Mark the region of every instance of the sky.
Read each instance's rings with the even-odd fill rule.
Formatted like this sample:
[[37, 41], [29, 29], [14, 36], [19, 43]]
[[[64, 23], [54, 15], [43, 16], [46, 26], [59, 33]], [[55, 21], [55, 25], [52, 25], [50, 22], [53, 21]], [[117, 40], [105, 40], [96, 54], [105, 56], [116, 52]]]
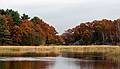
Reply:
[[59, 34], [61, 34], [66, 30], [70, 28], [72, 28], [80, 24], [80, 23], [84, 23], [90, 21], [102, 19], [112, 19], [112, 20], [120, 18], [120, 0], [0, 0], [0, 9], [12, 9], [17, 11], [21, 14], [24, 14], [22, 13], [28, 14], [32, 19], [35, 16], [37, 16], [41, 18], [46, 22], [51, 25], [55, 27]]

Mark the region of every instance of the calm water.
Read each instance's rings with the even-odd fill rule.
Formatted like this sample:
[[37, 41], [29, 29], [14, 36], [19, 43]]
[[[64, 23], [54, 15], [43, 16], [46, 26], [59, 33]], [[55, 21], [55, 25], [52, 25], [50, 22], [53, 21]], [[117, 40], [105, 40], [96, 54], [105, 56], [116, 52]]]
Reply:
[[87, 60], [83, 60], [70, 58], [58, 57], [34, 57], [36, 58], [30, 57], [25, 57], [27, 58], [23, 57], [19, 57], [15, 58], [17, 57], [11, 57], [13, 58], [7, 57], [8, 58], [4, 57], [0, 57], [0, 69], [120, 69], [120, 64], [114, 64], [104, 61]]

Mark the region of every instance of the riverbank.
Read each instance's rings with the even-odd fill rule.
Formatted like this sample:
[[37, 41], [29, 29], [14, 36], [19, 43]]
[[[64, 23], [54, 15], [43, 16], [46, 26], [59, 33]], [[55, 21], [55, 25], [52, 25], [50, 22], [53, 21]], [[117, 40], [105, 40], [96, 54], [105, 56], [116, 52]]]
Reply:
[[92, 45], [88, 46], [0, 46], [0, 56], [3, 57], [11, 56], [12, 57], [17, 57], [21, 56], [28, 57], [30, 56], [35, 57], [45, 57], [49, 56], [50, 57], [54, 57], [60, 55], [64, 56], [65, 57], [71, 57], [78, 58], [93, 59], [100, 59], [107, 60], [113, 62], [120, 62], [120, 47], [118, 46], [113, 46], [103, 45], [99, 46], [95, 45], [92, 46]]

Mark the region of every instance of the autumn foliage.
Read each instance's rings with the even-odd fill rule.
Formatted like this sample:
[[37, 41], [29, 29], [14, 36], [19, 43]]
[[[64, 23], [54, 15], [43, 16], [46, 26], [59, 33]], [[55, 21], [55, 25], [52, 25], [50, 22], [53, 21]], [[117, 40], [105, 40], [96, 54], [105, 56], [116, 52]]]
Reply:
[[105, 19], [101, 20], [95, 20], [91, 22], [81, 23], [77, 26], [71, 29], [66, 30], [62, 35], [58, 35], [58, 34], [54, 27], [48, 24], [44, 21], [38, 17], [36, 17], [30, 18], [28, 15], [24, 14], [21, 17], [20, 14], [18, 12], [11, 9], [3, 10], [2, 8], [0, 11], [0, 45], [23, 45], [21, 46], [28, 45], [32, 45], [30, 46], [37, 45], [52, 45], [50, 44], [59, 45], [63, 44], [68, 45], [89, 45], [94, 44], [103, 45], [107, 44], [108, 45], [120, 45], [120, 19], [114, 20], [115, 21]]
[[88, 45], [92, 44], [105, 45], [105, 44], [110, 45], [118, 45], [120, 42], [120, 19], [115, 20], [113, 21], [105, 19], [101, 20], [95, 20], [91, 22], [82, 23], [74, 28], [70, 29], [69, 29], [62, 34], [62, 36], [63, 38], [64, 36], [65, 44], [69, 44], [82, 45]]
[[24, 14], [21, 17], [17, 11], [12, 11], [14, 10], [10, 9], [5, 10], [1, 9], [0, 12], [0, 45], [43, 45], [56, 44], [60, 44], [62, 39], [61, 36], [56, 35], [57, 33], [54, 27], [49, 25], [49, 24], [46, 23], [41, 19], [37, 17], [35, 17], [31, 19], [30, 18], [28, 15]]

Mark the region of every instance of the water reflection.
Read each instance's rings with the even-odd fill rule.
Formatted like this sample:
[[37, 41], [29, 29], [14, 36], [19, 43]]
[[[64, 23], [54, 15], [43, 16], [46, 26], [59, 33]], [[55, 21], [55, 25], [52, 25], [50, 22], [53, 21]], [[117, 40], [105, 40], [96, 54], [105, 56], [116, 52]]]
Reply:
[[83, 61], [79, 62], [76, 64], [80, 65], [80, 69], [120, 69], [120, 65], [119, 67], [120, 64], [114, 64], [109, 62], [103, 61]]
[[[42, 58], [38, 57], [39, 58], [34, 58], [32, 59], [31, 57], [31, 61], [29, 60], [25, 61], [25, 58], [23, 62], [22, 60], [23, 58], [19, 61], [17, 61], [12, 58], [12, 60], [3, 61], [3, 58], [0, 62], [0, 69], [120, 69], [120, 64], [114, 64], [104, 61], [100, 61], [86, 60], [82, 60], [70, 58], [56, 57], [49, 57], [45, 58], [47, 57]], [[28, 59], [30, 59], [29, 57]]]
[[[63, 57], [58, 57], [58, 58], [56, 58], [56, 61], [52, 67], [49, 67], [49, 69], [81, 69], [79, 68], [80, 65], [77, 65], [75, 64], [75, 61], [77, 61], [77, 60], [74, 59], [70, 59], [70, 58], [63, 58]], [[80, 61], [78, 60], [78, 61]]]
[[52, 63], [47, 61], [48, 62], [44, 61], [46, 62], [42, 61], [43, 62], [39, 61], [40, 62], [36, 61], [7, 61], [5, 62], [0, 62], [0, 69], [48, 69], [48, 66], [51, 65], [52, 67]]

